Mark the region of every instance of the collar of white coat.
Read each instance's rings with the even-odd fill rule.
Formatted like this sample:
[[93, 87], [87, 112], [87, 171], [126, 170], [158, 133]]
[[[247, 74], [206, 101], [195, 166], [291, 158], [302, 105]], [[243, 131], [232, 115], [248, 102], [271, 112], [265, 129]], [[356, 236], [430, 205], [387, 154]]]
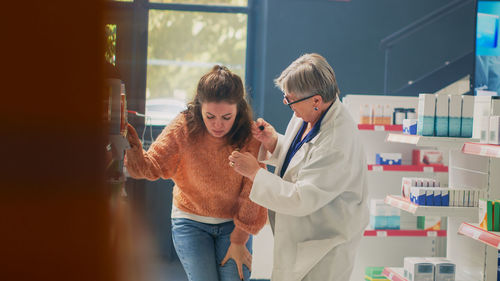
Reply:
[[318, 138], [324, 131], [329, 129], [333, 126], [333, 122], [338, 114], [341, 104], [341, 103], [338, 96], [335, 101], [330, 108], [326, 113], [326, 114], [321, 122], [321, 124], [320, 129], [318, 133], [310, 142], [312, 145], [316, 142]]

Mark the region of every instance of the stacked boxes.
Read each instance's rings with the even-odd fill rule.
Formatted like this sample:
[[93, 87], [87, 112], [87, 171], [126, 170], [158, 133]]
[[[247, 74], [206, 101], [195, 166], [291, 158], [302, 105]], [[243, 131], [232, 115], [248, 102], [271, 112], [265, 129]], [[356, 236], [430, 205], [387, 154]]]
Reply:
[[472, 137], [472, 121], [475, 114], [474, 103], [474, 96], [448, 95], [419, 94], [419, 100], [417, 134], [425, 136], [458, 137]]
[[456, 265], [445, 258], [439, 257], [404, 257], [404, 276], [407, 280], [412, 281], [455, 281]]

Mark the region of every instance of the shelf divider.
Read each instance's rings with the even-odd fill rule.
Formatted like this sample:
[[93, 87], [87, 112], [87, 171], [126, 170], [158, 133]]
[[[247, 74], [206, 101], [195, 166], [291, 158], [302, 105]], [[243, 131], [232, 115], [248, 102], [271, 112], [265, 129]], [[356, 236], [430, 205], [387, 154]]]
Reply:
[[500, 249], [500, 232], [496, 232], [488, 231], [482, 228], [477, 224], [469, 223], [462, 223], [458, 229], [458, 233], [488, 245], [498, 249]]
[[413, 144], [417, 146], [428, 147], [437, 147], [453, 149], [462, 149], [464, 143], [469, 142], [477, 142], [477, 139], [465, 138], [438, 137], [427, 136], [413, 135], [389, 133], [386, 138], [386, 142], [393, 142], [400, 143]]
[[462, 152], [468, 154], [484, 156], [491, 157], [500, 158], [500, 145], [487, 144], [468, 142], [467, 142], [463, 145], [462, 150]]

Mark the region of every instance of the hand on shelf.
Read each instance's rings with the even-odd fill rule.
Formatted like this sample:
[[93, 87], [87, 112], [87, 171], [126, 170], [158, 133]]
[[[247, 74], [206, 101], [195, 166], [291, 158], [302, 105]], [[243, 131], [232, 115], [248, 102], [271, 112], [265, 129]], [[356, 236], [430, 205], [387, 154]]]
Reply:
[[137, 133], [135, 129], [132, 125], [128, 123], [127, 126], [127, 139], [129, 143], [130, 147], [130, 149], [136, 149], [137, 147], [140, 148], [142, 147], [141, 142]]

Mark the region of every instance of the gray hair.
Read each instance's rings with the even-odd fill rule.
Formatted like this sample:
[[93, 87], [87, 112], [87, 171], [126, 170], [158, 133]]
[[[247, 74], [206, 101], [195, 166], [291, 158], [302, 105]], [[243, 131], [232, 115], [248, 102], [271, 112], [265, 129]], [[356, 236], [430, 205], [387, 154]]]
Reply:
[[335, 101], [340, 94], [334, 71], [325, 58], [320, 55], [315, 53], [304, 54], [293, 62], [283, 71], [279, 77], [274, 80], [276, 86], [280, 88], [285, 93], [294, 93], [300, 98], [306, 97], [315, 94], [322, 96], [324, 102]]

